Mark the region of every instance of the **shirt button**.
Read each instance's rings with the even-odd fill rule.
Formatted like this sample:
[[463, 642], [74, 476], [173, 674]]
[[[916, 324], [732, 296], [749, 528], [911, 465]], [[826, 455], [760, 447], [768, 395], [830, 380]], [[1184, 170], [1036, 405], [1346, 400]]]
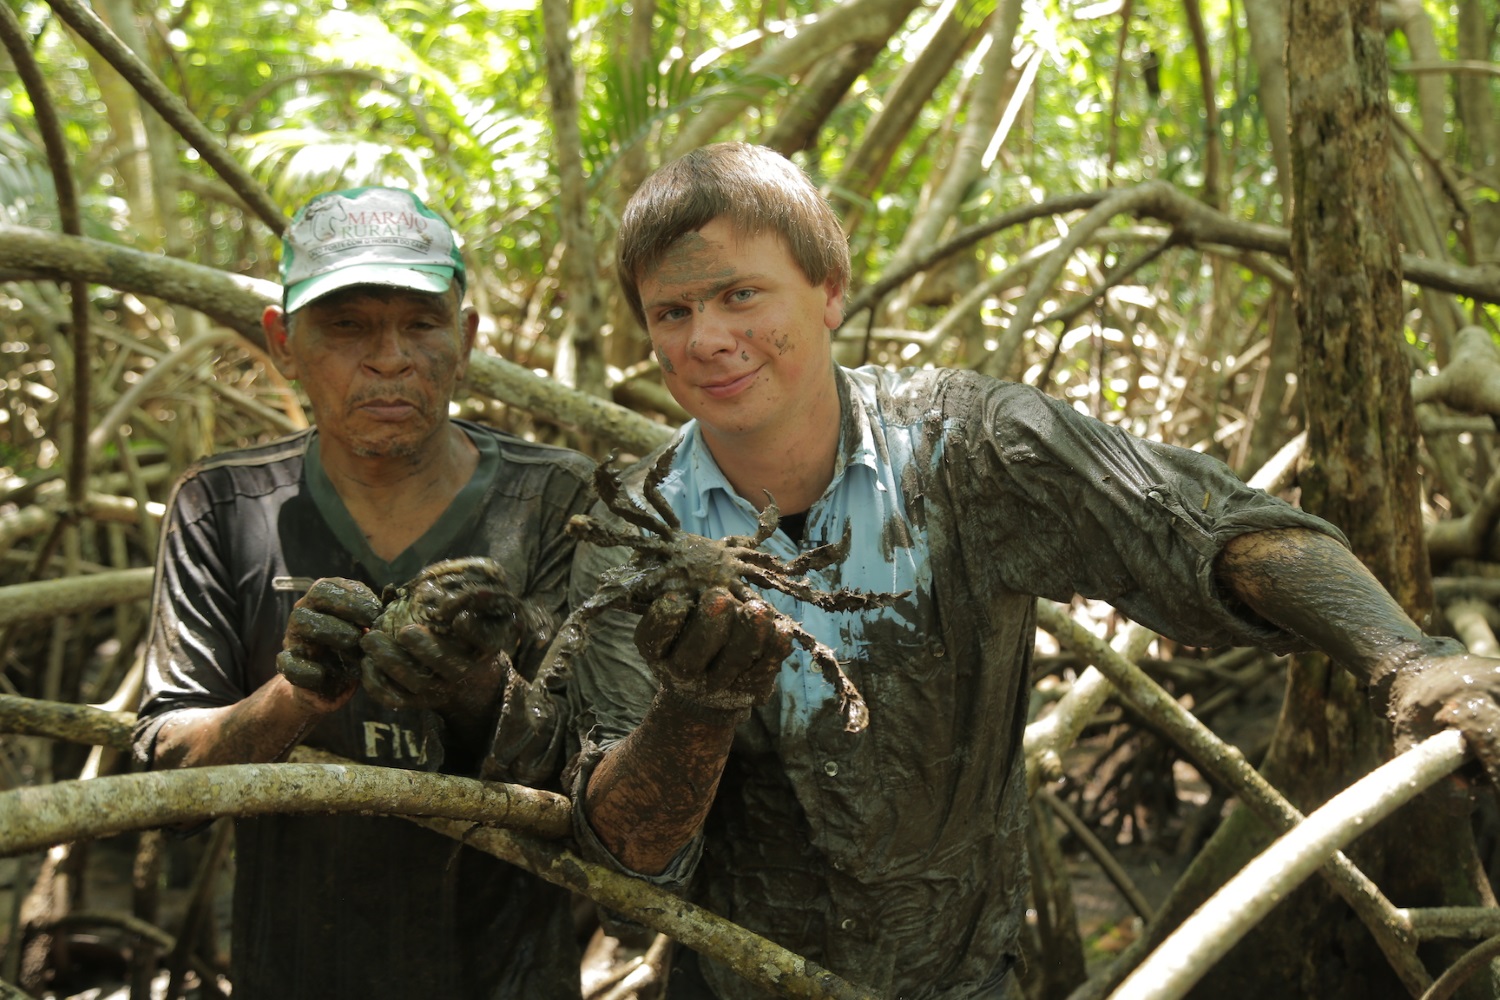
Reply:
[[943, 658], [946, 653], [945, 645], [941, 642], [933, 642], [930, 646], [931, 655], [935, 658]]
[[842, 920], [840, 925], [842, 929], [847, 931], [855, 929], [856, 921], [852, 918], [846, 918]]
[[839, 766], [836, 761], [830, 760], [823, 765], [824, 772], [830, 777], [835, 777], [839, 772]]

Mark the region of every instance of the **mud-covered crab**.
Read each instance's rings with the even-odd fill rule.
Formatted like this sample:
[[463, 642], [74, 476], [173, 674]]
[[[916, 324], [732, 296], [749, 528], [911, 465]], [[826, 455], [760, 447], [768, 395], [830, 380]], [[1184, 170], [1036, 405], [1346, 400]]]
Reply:
[[385, 607], [372, 626], [393, 636], [408, 624], [420, 624], [441, 635], [451, 635], [488, 654], [511, 652], [528, 641], [544, 645], [554, 624], [549, 613], [517, 597], [502, 566], [488, 557], [466, 557], [440, 561], [424, 568], [406, 584], [386, 590], [383, 596]]
[[[643, 493], [649, 509], [626, 491], [619, 476], [609, 471], [607, 460], [596, 467], [594, 481], [597, 493], [608, 508], [625, 522], [645, 530], [645, 534], [616, 530], [586, 515], [575, 515], [566, 527], [569, 534], [603, 546], [627, 546], [633, 551], [629, 561], [602, 574], [596, 593], [574, 611], [565, 626], [579, 626], [610, 607], [642, 611], [657, 597], [670, 593], [683, 594], [695, 600], [712, 587], [723, 587], [744, 602], [758, 597], [751, 586], [777, 590], [830, 611], [855, 611], [876, 608], [904, 595], [843, 590], [817, 590], [803, 576], [838, 563], [847, 557], [851, 537], [848, 525], [840, 542], [818, 546], [787, 562], [759, 548], [779, 527], [779, 511], [769, 492], [754, 536], [730, 536], [717, 540], [686, 532], [660, 491], [676, 451], [668, 448], [654, 464], [644, 479]], [[839, 665], [834, 652], [795, 621], [775, 611], [789, 627], [793, 639], [811, 655], [815, 669], [821, 671], [836, 688], [848, 732], [861, 732], [868, 724], [868, 711], [861, 695]]]

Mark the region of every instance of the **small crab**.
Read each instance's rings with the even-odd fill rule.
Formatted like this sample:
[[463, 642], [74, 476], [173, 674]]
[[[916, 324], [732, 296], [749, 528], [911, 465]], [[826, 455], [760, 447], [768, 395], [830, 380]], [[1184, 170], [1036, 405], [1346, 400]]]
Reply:
[[504, 570], [495, 560], [485, 557], [465, 557], [445, 560], [427, 566], [403, 586], [387, 587], [383, 597], [385, 608], [371, 627], [385, 631], [393, 637], [408, 624], [420, 624], [440, 634], [453, 635], [486, 653], [513, 652], [519, 643], [530, 641], [544, 646], [553, 624], [550, 614], [515, 595]]
[[[803, 576], [840, 562], [847, 557], [851, 536], [848, 524], [839, 543], [821, 545], [786, 562], [758, 547], [779, 528], [779, 510], [769, 492], [754, 535], [711, 539], [685, 531], [660, 490], [676, 451], [669, 447], [654, 464], [645, 478], [643, 492], [651, 510], [625, 491], [619, 476], [608, 471], [608, 459], [595, 468], [595, 489], [607, 507], [625, 521], [646, 531], [645, 535], [615, 530], [585, 515], [574, 515], [567, 527], [568, 533], [603, 546], [626, 546], [633, 550], [629, 561], [603, 573], [596, 593], [574, 611], [566, 624], [580, 626], [609, 607], [643, 611], [656, 597], [669, 593], [682, 593], [695, 600], [712, 587], [722, 587], [744, 602], [758, 597], [750, 585], [780, 591], [829, 611], [858, 611], [882, 606], [904, 595], [847, 590], [817, 590]], [[861, 695], [841, 668], [833, 651], [792, 619], [775, 611], [789, 626], [790, 635], [812, 656], [813, 665], [834, 684], [848, 732], [860, 732], [868, 726], [868, 710]]]

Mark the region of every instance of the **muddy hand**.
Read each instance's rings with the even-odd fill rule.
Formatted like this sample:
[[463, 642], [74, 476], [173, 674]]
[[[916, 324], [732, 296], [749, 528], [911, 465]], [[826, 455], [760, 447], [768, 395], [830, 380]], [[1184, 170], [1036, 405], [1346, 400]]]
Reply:
[[1500, 791], [1500, 660], [1466, 654], [1450, 654], [1410, 660], [1397, 671], [1391, 683], [1388, 713], [1395, 727], [1398, 749], [1402, 750], [1446, 727], [1462, 731], [1469, 749], [1477, 757], [1492, 786]]
[[780, 666], [792, 649], [791, 623], [775, 613], [771, 606], [758, 598], [742, 602], [721, 586], [706, 590], [696, 603], [682, 594], [667, 594], [656, 600], [642, 617], [635, 632], [636, 644], [665, 691], [697, 707], [730, 711], [748, 710], [770, 699]]
[[361, 636], [373, 623], [381, 610], [381, 603], [370, 588], [356, 581], [339, 578], [325, 578], [316, 581], [294, 606], [286, 630], [282, 650], [276, 658], [277, 671], [296, 687], [309, 691], [325, 701], [342, 703], [353, 690], [360, 678], [359, 647]]
[[407, 624], [392, 632], [373, 628], [361, 640], [363, 677], [367, 693], [388, 707], [445, 710], [470, 703], [488, 703], [511, 664], [506, 654], [485, 650], [421, 624]]
[[488, 557], [464, 557], [431, 564], [398, 589], [362, 643], [364, 680], [367, 691], [384, 704], [396, 708], [423, 708], [468, 714], [488, 711], [494, 704], [518, 644], [543, 643], [551, 624], [549, 616], [514, 594], [502, 565]]

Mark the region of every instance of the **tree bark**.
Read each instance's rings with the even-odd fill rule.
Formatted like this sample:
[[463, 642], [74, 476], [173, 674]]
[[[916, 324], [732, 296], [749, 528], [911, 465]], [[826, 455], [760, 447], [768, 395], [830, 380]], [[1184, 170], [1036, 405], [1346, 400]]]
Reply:
[[[1308, 419], [1309, 455], [1300, 477], [1303, 506], [1344, 528], [1355, 551], [1419, 623], [1429, 621], [1433, 594], [1421, 522], [1416, 447], [1418, 433], [1402, 336], [1402, 275], [1391, 161], [1386, 56], [1376, 0], [1291, 0], [1288, 40], [1294, 202], [1291, 249], [1295, 277], [1294, 306], [1302, 337], [1300, 376]], [[1328, 998], [1398, 996], [1405, 991], [1347, 907], [1322, 885], [1309, 884], [1291, 895], [1202, 981], [1202, 995], [1241, 996], [1292, 995]], [[1390, 756], [1389, 735], [1350, 676], [1322, 656], [1303, 655], [1290, 667], [1286, 700], [1263, 772], [1307, 812]], [[1405, 808], [1350, 851], [1357, 864], [1403, 906], [1481, 903], [1472, 837], [1451, 787], [1430, 792], [1418, 809]], [[1475, 995], [1494, 996], [1488, 982]]]
[[596, 397], [608, 396], [604, 362], [599, 336], [604, 314], [593, 229], [590, 218], [578, 120], [578, 83], [571, 53], [571, 3], [567, 0], [542, 0], [549, 96], [553, 126], [554, 160], [559, 173], [561, 194], [557, 209], [565, 250], [563, 261], [561, 298], [566, 302], [567, 321], [558, 344], [571, 344], [574, 362], [570, 370], [556, 373], [564, 383]]
[[983, 33], [983, 21], [978, 13], [976, 0], [961, 0], [949, 9], [946, 17], [932, 33], [921, 53], [904, 67], [885, 95], [880, 109], [870, 121], [856, 150], [846, 159], [840, 173], [826, 190], [831, 203], [844, 222], [845, 232], [852, 232], [857, 226], [867, 200], [886, 173], [892, 160], [940, 82], [955, 66]]

